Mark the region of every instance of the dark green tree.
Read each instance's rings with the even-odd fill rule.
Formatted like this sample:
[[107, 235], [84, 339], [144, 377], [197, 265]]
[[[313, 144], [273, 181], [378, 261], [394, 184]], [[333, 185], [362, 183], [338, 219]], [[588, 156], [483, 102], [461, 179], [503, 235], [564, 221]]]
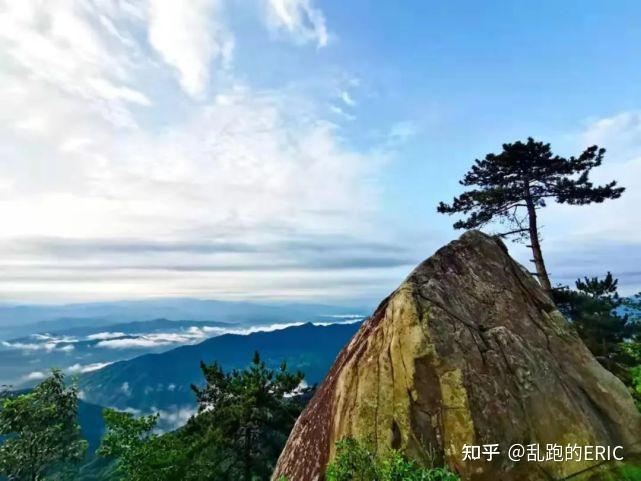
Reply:
[[251, 364], [247, 369], [225, 373], [217, 362], [210, 365], [200, 364], [207, 384], [203, 387], [192, 386], [197, 398], [199, 409], [198, 415], [192, 418], [185, 428], [186, 435], [202, 439], [213, 436], [220, 447], [227, 453], [227, 479], [247, 481], [269, 479], [276, 460], [303, 406], [297, 393], [304, 377], [302, 373], [290, 373], [284, 362], [278, 370], [268, 369], [256, 352]]
[[602, 280], [597, 277], [580, 279], [575, 282], [576, 289], [562, 288], [555, 289], [553, 296], [560, 310], [574, 325], [585, 344], [600, 361], [611, 370], [618, 352], [617, 345], [633, 337], [639, 329], [638, 324], [630, 319], [628, 315], [617, 310], [623, 303], [617, 292], [618, 279], [614, 279], [609, 271]]
[[600, 299], [609, 303], [613, 306], [613, 308], [620, 306], [622, 302], [619, 297], [618, 292], [618, 280], [613, 277], [612, 273], [608, 271], [606, 275], [602, 280], [595, 276], [591, 278], [585, 277], [583, 280], [579, 279], [575, 282], [576, 290], [594, 299]]
[[125, 481], [222, 481], [230, 478], [226, 475], [230, 453], [225, 450], [223, 441], [215, 429], [204, 437], [198, 436], [193, 433], [187, 434], [184, 428], [164, 434], [157, 432], [156, 427], [159, 418], [158, 414], [136, 417], [130, 413], [106, 409], [103, 414], [107, 429], [97, 454], [102, 457], [116, 461], [115, 474], [114, 479]]
[[481, 227], [493, 221], [497, 221], [507, 226], [507, 230], [499, 233], [500, 236], [516, 236], [520, 239], [529, 239], [537, 276], [543, 288], [550, 293], [552, 289], [542, 253], [537, 211], [551, 200], [574, 205], [586, 205], [620, 197], [625, 189], [613, 181], [597, 187], [589, 179], [590, 171], [602, 164], [605, 149], [594, 146], [588, 148], [578, 156], [566, 158], [553, 154], [548, 144], [528, 138], [526, 142], [503, 143], [503, 151], [498, 154], [488, 153], [483, 160], [477, 160], [460, 182], [464, 186], [473, 188], [456, 197], [451, 204], [440, 203], [436, 211], [447, 214], [465, 214], [468, 218], [455, 222], [454, 227], [458, 229], [471, 229]]
[[178, 479], [185, 479], [184, 472], [188, 463], [188, 450], [176, 433], [161, 435], [154, 433], [158, 419], [158, 415], [152, 415], [136, 417], [129, 413], [121, 412], [111, 409], [104, 409], [103, 416], [105, 422], [106, 430], [97, 454], [104, 457], [117, 459], [117, 465], [116, 472], [120, 479], [128, 481], [170, 481]]
[[87, 442], [81, 438], [77, 417], [78, 392], [75, 386], [66, 387], [62, 372], [54, 370], [50, 376], [28, 393], [12, 397], [10, 396], [1, 401], [0, 414], [0, 435], [5, 439], [0, 446], [0, 473], [6, 475], [11, 481], [38, 481], [53, 473], [61, 474], [71, 466], [82, 460], [87, 448]]
[[609, 271], [604, 278], [593, 277], [576, 280], [575, 289], [560, 287], [553, 290], [553, 297], [559, 309], [575, 327], [580, 337], [601, 364], [620, 378], [630, 389], [637, 402], [641, 404], [641, 325], [639, 317], [641, 312], [641, 297], [621, 298], [617, 291], [618, 282]]
[[158, 416], [145, 416], [137, 418], [128, 413], [106, 410], [104, 414], [107, 430], [98, 453], [117, 460], [119, 473], [126, 481], [171, 481], [178, 479], [185, 481], [252, 481], [269, 479], [278, 456], [303, 406], [302, 394], [307, 394], [307, 389], [299, 389], [304, 375], [289, 372], [285, 364], [276, 370], [268, 369], [256, 352], [250, 367], [225, 373], [219, 364], [200, 364], [206, 381], [204, 387], [193, 387], [198, 403], [198, 413], [183, 427], [173, 432], [161, 435], [154, 433]]

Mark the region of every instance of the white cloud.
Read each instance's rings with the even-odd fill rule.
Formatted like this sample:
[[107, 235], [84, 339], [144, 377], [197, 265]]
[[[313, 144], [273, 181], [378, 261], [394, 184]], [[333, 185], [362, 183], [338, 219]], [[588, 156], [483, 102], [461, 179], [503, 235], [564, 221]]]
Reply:
[[47, 378], [47, 374], [43, 372], [39, 371], [35, 371], [30, 373], [23, 378], [27, 381], [40, 380]]
[[233, 36], [220, 21], [222, 0], [192, 0], [188, 2], [179, 2], [163, 0], [149, 0], [149, 42], [160, 54], [166, 63], [178, 70], [181, 85], [186, 92], [193, 96], [199, 96], [206, 90], [210, 75], [210, 64], [218, 59], [222, 66], [228, 66], [231, 61], [234, 44]]
[[638, 214], [638, 207], [641, 203], [641, 114], [637, 112], [624, 112], [613, 116], [594, 120], [587, 125], [584, 131], [577, 136], [575, 148], [576, 153], [595, 143], [607, 149], [603, 164], [591, 172], [590, 179], [596, 186], [615, 180], [626, 189], [621, 198], [614, 200], [608, 200], [601, 204], [592, 204], [587, 207], [552, 204], [543, 213], [545, 224], [549, 227], [547, 236], [552, 240], [553, 235], [555, 239], [550, 244], [567, 245], [622, 243], [641, 243], [641, 218]]
[[60, 344], [67, 342], [62, 339], [53, 339], [45, 342], [37, 343], [14, 342], [2, 341], [1, 345], [8, 348], [26, 351], [36, 351], [40, 350], [50, 352], [55, 350], [66, 351], [70, 351], [74, 349], [73, 344], [66, 344], [61, 346]]
[[103, 368], [111, 364], [110, 362], [106, 362], [102, 363], [93, 363], [84, 365], [77, 363], [70, 366], [65, 370], [70, 373], [85, 373], [95, 371]]
[[[258, 332], [269, 332], [302, 325], [305, 323], [301, 322], [276, 323], [243, 327], [229, 327], [205, 326], [201, 327], [193, 326], [183, 331], [178, 332], [152, 333], [133, 335], [123, 338], [107, 338], [97, 343], [95, 347], [111, 349], [122, 349], [151, 348], [182, 344], [191, 344], [199, 342], [206, 338], [229, 334], [245, 335]], [[322, 322], [315, 322], [312, 324], [322, 326], [339, 323], [353, 323], [361, 320], [362, 316], [348, 316], [340, 321]]]
[[[365, 275], [356, 268], [320, 273], [313, 266], [302, 272], [300, 257], [286, 243], [306, 243], [322, 237], [363, 239], [374, 233], [370, 220], [377, 207], [377, 177], [384, 155], [352, 149], [338, 126], [326, 119], [328, 98], [289, 86], [261, 89], [236, 80], [254, 75], [237, 75], [229, 65], [235, 36], [230, 18], [239, 8], [263, 15], [273, 28], [286, 31], [294, 42], [328, 43], [324, 15], [311, 1], [284, 0], [225, 3], [219, 0], [197, 0], [193, 2], [54, 0], [44, 3], [27, 0], [20, 2], [5, 2], [0, 10], [0, 52], [3, 56], [0, 84], [0, 211], [7, 229], [3, 232], [0, 289], [7, 300], [107, 299], [156, 295], [223, 297], [291, 297], [328, 296], [330, 283], [335, 295], [343, 290], [338, 277], [349, 283]], [[55, 251], [55, 243], [101, 243], [112, 246], [159, 243], [178, 245], [200, 243], [252, 246], [245, 252], [193, 252], [150, 250], [84, 250], [81, 246], [60, 257]], [[367, 279], [384, 275], [383, 271], [368, 270]], [[278, 251], [264, 252], [265, 245], [283, 245]], [[284, 272], [273, 275], [268, 268], [276, 263]], [[326, 96], [336, 96], [333, 85]], [[184, 97], [183, 90], [198, 99]], [[180, 86], [171, 80], [177, 74]]]
[[[62, 294], [75, 291], [73, 278], [65, 285], [65, 275], [86, 278], [88, 268], [95, 267], [97, 283], [77, 285], [81, 291], [93, 290], [95, 295], [115, 288], [116, 296], [167, 293], [169, 285], [152, 287], [136, 280], [112, 283], [113, 279], [101, 273], [103, 266], [128, 260], [126, 251], [116, 256], [98, 255], [87, 262], [79, 248], [77, 262], [68, 263], [42, 249], [22, 254], [15, 251], [27, 245], [24, 238], [41, 239], [63, 236], [71, 240], [98, 238], [111, 243], [129, 239], [174, 242], [190, 242], [206, 239], [228, 243], [281, 242], [292, 235], [347, 234], [362, 227], [375, 207], [375, 173], [380, 163], [375, 157], [357, 153], [344, 148], [333, 125], [313, 119], [314, 113], [275, 92], [257, 93], [247, 88], [230, 90], [227, 103], [214, 102], [194, 112], [190, 119], [164, 132], [117, 132], [79, 106], [68, 111], [69, 104], [40, 104], [53, 127], [44, 138], [9, 136], [3, 147], [21, 153], [14, 162], [9, 152], [0, 172], [7, 186], [0, 212], [11, 227], [10, 249], [4, 251], [5, 265], [21, 277], [30, 272], [34, 277], [30, 284], [34, 290], [57, 288]], [[133, 252], [128, 263], [174, 264], [233, 262], [252, 266], [276, 261], [255, 254], [188, 255]], [[152, 283], [171, 282], [171, 275], [162, 279], [138, 269], [120, 274], [150, 276]], [[88, 138], [92, 141], [76, 143], [74, 149], [53, 150], [50, 145], [65, 145], [69, 139]], [[53, 161], [58, 167], [48, 176], [32, 175]], [[22, 286], [6, 278], [8, 295]], [[38, 269], [39, 264], [59, 265], [60, 272]], [[19, 100], [13, 97], [5, 103], [8, 113]]]
[[131, 390], [130, 386], [128, 382], [123, 382], [120, 389], [126, 396], [131, 396]]
[[303, 43], [313, 41], [320, 47], [326, 46], [328, 42], [329, 38], [325, 17], [322, 11], [318, 8], [314, 6], [312, 0], [268, 0], [271, 15], [270, 18], [272, 26], [280, 30], [284, 30], [297, 41]]
[[579, 135], [585, 146], [595, 144], [607, 148], [608, 152], [607, 156], [611, 159], [614, 155], [615, 161], [628, 160], [633, 156], [641, 155], [641, 111], [625, 111], [611, 116], [589, 121], [584, 131]]
[[[180, 342], [176, 339], [172, 340], [156, 338], [150, 338], [145, 336], [143, 337], [129, 338], [100, 341], [96, 346], [101, 348], [118, 349], [152, 348], [169, 345]], [[185, 339], [180, 339], [185, 343]]]
[[299, 326], [304, 324], [304, 322], [291, 322], [289, 323], [276, 323], [265, 325], [252, 326], [245, 328], [222, 328], [205, 326], [202, 330], [210, 335], [218, 336], [225, 334], [235, 334], [244, 335], [259, 332], [269, 332], [295, 326]]
[[33, 339], [45, 341], [52, 339], [52, 338], [53, 337], [48, 334], [34, 333], [36, 334], [32, 334], [28, 337], [34, 338]]
[[305, 390], [309, 388], [309, 387], [308, 383], [304, 380], [302, 380], [299, 384], [292, 392], [288, 393], [287, 393], [283, 396], [287, 398], [302, 394]]
[[342, 91], [340, 96], [343, 102], [347, 105], [351, 107], [355, 106], [356, 102], [355, 101], [347, 91]]
[[[307, 322], [299, 321], [301, 322], [276, 323], [265, 325], [259, 325], [242, 328], [223, 328], [212, 326], [204, 326], [201, 331], [205, 334], [212, 337], [227, 334], [245, 335], [260, 332], [270, 332], [303, 325]], [[328, 322], [313, 322], [312, 324], [316, 326], [325, 326], [335, 324], [348, 324], [361, 321], [363, 316], [347, 316], [347, 320], [334, 321]]]
[[104, 340], [117, 338], [122, 337], [124, 337], [126, 334], [122, 332], [102, 332], [93, 334], [87, 336], [87, 340]]
[[191, 330], [178, 333], [154, 333], [134, 336], [125, 338], [109, 339], [102, 340], [96, 344], [96, 347], [112, 349], [151, 348], [156, 347], [166, 346], [174, 344], [186, 344], [196, 342], [206, 336], [202, 330], [193, 327]]
[[177, 406], [172, 409], [159, 410], [153, 407], [152, 407], [151, 411], [157, 413], [160, 417], [159, 421], [161, 430], [164, 431], [169, 431], [174, 430], [186, 424], [191, 417], [197, 413], [197, 409], [192, 406], [185, 406], [179, 407]]
[[410, 121], [401, 121], [391, 126], [388, 135], [388, 144], [391, 146], [405, 143], [414, 137], [418, 134], [418, 126], [414, 122]]
[[[133, 74], [140, 57], [132, 36], [121, 30], [115, 35], [116, 24], [124, 20], [123, 11], [110, 2], [101, 2], [53, 0], [46, 2], [25, 1], [19, 2], [3, 2], [0, 12], [0, 40], [4, 53], [13, 61], [7, 69], [21, 76], [50, 85], [57, 96], [69, 96], [81, 99], [88, 104], [90, 108], [116, 124], [130, 126], [133, 122], [128, 110], [130, 104], [149, 105], [151, 100], [133, 85]], [[16, 128], [35, 132], [46, 130], [50, 126], [45, 118], [23, 108], [19, 113], [27, 115], [16, 122]], [[17, 89], [22, 90], [30, 88], [30, 84], [18, 84]]]
[[332, 112], [341, 118], [342, 118], [348, 121], [352, 121], [356, 119], [357, 118], [353, 115], [348, 113], [342, 108], [334, 104], [330, 104], [329, 107], [330, 111]]

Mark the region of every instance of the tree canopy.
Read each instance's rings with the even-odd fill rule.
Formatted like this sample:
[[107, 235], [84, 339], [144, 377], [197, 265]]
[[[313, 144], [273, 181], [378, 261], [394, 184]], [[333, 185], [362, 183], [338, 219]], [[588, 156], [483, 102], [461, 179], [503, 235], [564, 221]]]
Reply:
[[136, 417], [130, 413], [121, 412], [111, 409], [105, 409], [103, 416], [105, 421], [106, 431], [97, 454], [104, 457], [114, 458], [118, 460], [116, 472], [121, 479], [128, 481], [168, 481], [176, 479], [186, 479], [183, 475], [188, 459], [188, 450], [184, 448], [178, 436], [173, 433], [161, 435], [154, 432], [158, 419], [158, 414]]
[[117, 459], [120, 476], [127, 481], [172, 481], [176, 479], [206, 481], [252, 481], [269, 479], [279, 454], [303, 405], [301, 398], [308, 390], [300, 387], [304, 374], [290, 372], [284, 363], [276, 370], [268, 368], [256, 352], [250, 365], [246, 369], [224, 372], [219, 363], [201, 364], [205, 382], [204, 387], [192, 386], [198, 403], [198, 412], [181, 428], [174, 432], [161, 435], [153, 433], [158, 416], [144, 416], [137, 418], [130, 414], [107, 410], [104, 415], [108, 429], [98, 454]]
[[81, 438], [77, 417], [78, 392], [75, 386], [66, 387], [62, 372], [54, 370], [51, 375], [30, 392], [16, 396], [10, 396], [1, 401], [0, 416], [0, 435], [6, 438], [0, 446], [0, 473], [5, 474], [9, 479], [17, 481], [40, 481], [53, 472], [61, 473], [68, 467], [82, 460], [87, 448], [87, 442]]
[[302, 373], [290, 373], [284, 362], [278, 370], [269, 370], [256, 352], [249, 367], [243, 370], [234, 370], [226, 374], [217, 363], [201, 366], [207, 384], [203, 388], [192, 386], [198, 402], [199, 412], [186, 426], [186, 433], [205, 435], [213, 429], [222, 448], [229, 452], [228, 472], [231, 479], [249, 481], [255, 478], [268, 480], [278, 456], [296, 419], [303, 407], [299, 397], [302, 392], [299, 388], [304, 377]]
[[575, 205], [583, 205], [620, 197], [624, 191], [614, 180], [603, 185], [595, 185], [589, 180], [591, 171], [602, 164], [606, 150], [595, 145], [585, 149], [580, 155], [567, 158], [553, 154], [549, 144], [528, 138], [526, 142], [503, 143], [503, 150], [499, 154], [489, 153], [483, 159], [477, 160], [460, 182], [464, 187], [473, 187], [455, 198], [451, 204], [441, 202], [437, 208], [438, 212], [446, 214], [463, 214], [467, 217], [454, 223], [455, 229], [467, 229], [480, 228], [491, 222], [496, 221], [507, 226], [498, 235], [529, 239], [537, 274], [542, 285], [546, 290], [551, 291], [551, 285], [541, 251], [539, 230], [536, 211], [551, 201]]

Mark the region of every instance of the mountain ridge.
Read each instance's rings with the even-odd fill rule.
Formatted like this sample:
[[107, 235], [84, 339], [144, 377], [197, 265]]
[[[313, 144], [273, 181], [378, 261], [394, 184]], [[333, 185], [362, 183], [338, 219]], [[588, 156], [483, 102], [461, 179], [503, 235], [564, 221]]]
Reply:
[[308, 384], [314, 384], [321, 381], [341, 348], [356, 332], [361, 322], [322, 325], [310, 323], [277, 330], [245, 334], [227, 334], [207, 339], [197, 344], [182, 346], [161, 353], [145, 354], [129, 360], [115, 362], [99, 370], [79, 376], [79, 387], [86, 401], [97, 404], [137, 412], [166, 411], [171, 417], [185, 409], [194, 407], [194, 399], [189, 385], [201, 383], [200, 360], [209, 363], [218, 361], [225, 370], [247, 367], [255, 350], [260, 352], [262, 359], [271, 367], [277, 367], [285, 360], [291, 369], [304, 371]]
[[160, 298], [162, 299], [116, 301], [42, 305], [38, 304], [0, 304], [0, 339], [35, 333], [43, 330], [60, 329], [72, 324], [76, 327], [124, 322], [143, 321], [158, 319], [233, 322], [247, 325], [257, 322], [277, 322], [311, 320], [319, 319], [333, 315], [346, 315], [368, 311], [360, 307], [339, 306], [330, 304], [278, 302], [270, 303], [260, 303], [245, 301], [225, 301], [210, 299], [178, 298]]

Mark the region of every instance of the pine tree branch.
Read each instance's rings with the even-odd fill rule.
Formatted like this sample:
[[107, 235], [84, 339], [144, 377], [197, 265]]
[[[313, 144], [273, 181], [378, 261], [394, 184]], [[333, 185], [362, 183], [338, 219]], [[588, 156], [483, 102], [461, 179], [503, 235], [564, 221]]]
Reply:
[[518, 233], [525, 232], [529, 231], [528, 230], [527, 228], [521, 228], [502, 233], [494, 234], [499, 237], [504, 237]]

